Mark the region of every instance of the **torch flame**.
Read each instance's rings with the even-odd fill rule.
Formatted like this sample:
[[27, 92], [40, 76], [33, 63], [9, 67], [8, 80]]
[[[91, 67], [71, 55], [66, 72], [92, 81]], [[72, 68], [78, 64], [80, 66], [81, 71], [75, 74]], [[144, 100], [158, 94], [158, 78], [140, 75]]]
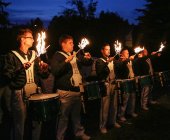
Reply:
[[134, 51], [136, 54], [144, 50], [144, 46], [142, 49], [139, 45], [139, 47], [136, 47], [134, 50]]
[[89, 41], [85, 38], [83, 38], [79, 44], [78, 46], [80, 49], [84, 49], [89, 43]]
[[159, 47], [158, 53], [159, 52], [161, 52], [165, 46], [164, 45], [161, 41], [160, 49]]
[[37, 53], [38, 58], [41, 54], [47, 53], [46, 52], [45, 44], [46, 46], [45, 41], [46, 36], [45, 32], [40, 32], [42, 33], [38, 33], [38, 35], [37, 42], [38, 42], [36, 47]]
[[116, 40], [114, 45], [116, 54], [119, 54], [122, 49], [121, 45], [122, 45], [117, 39], [117, 42]]

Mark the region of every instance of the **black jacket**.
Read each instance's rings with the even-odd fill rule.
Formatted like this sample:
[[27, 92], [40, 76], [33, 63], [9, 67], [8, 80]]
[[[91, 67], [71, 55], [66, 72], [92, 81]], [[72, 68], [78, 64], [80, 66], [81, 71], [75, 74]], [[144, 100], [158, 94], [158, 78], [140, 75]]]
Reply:
[[[71, 84], [70, 78], [71, 78], [73, 74], [72, 67], [70, 63], [66, 63], [65, 61], [66, 57], [62, 54], [58, 52], [56, 52], [53, 57], [51, 63], [51, 71], [55, 78], [54, 83], [54, 91], [58, 90], [56, 89], [67, 90], [72, 90], [70, 89], [74, 88]], [[81, 74], [81, 65], [91, 65], [93, 61], [90, 59], [91, 60], [83, 59], [85, 58], [81, 55], [77, 56], [78, 58], [77, 62], [78, 68]], [[63, 52], [66, 54], [68, 53]]]
[[[131, 61], [128, 59], [124, 61], [119, 60], [115, 62], [115, 71], [116, 79], [128, 79], [129, 77], [128, 78], [129, 74], [129, 70], [127, 66], [127, 63]], [[132, 68], [133, 66], [133, 61], [132, 63]]]
[[[99, 81], [106, 80], [110, 72], [108, 65], [108, 63], [103, 61], [102, 59], [98, 59], [96, 62], [95, 68], [96, 66], [96, 71], [97, 77]], [[102, 57], [105, 61], [107, 59], [103, 57]]]
[[[3, 74], [8, 82], [8, 83], [10, 87], [11, 88], [15, 90], [16, 89], [21, 89], [25, 86], [26, 82], [26, 73], [23, 67], [23, 65], [19, 59], [14, 53], [10, 52], [7, 55], [6, 59], [5, 60], [5, 65], [3, 69]], [[38, 59], [36, 59], [36, 61], [34, 63], [34, 70], [35, 82], [38, 83], [38, 80], [37, 80], [39, 76], [39, 70]], [[21, 51], [19, 50], [15, 50], [24, 58], [25, 58], [25, 54]], [[32, 51], [29, 51], [28, 54], [28, 60], [30, 60], [32, 55]]]

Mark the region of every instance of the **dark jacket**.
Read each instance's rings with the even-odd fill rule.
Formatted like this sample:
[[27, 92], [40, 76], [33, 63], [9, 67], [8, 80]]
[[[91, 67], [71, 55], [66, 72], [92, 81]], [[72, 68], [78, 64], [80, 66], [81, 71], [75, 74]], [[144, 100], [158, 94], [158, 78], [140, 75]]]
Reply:
[[[127, 63], [131, 61], [128, 59], [124, 61], [119, 60], [115, 62], [115, 71], [116, 79], [128, 79], [129, 77], [128, 78], [129, 74], [129, 70], [127, 66]], [[132, 65], [133, 67], [133, 63], [132, 61]]]
[[[65, 61], [66, 57], [62, 54], [58, 52], [56, 52], [53, 57], [51, 63], [51, 71], [55, 78], [54, 83], [54, 91], [58, 90], [56, 89], [67, 90], [71, 90], [75, 88], [71, 85], [70, 77], [71, 78], [73, 74], [72, 67], [70, 63], [66, 63]], [[83, 59], [85, 58], [81, 55], [77, 56], [78, 58], [77, 62], [78, 68], [81, 74], [81, 65], [91, 65], [93, 61], [90, 59], [91, 60]], [[68, 53], [63, 52], [66, 54]]]
[[[98, 59], [96, 62], [95, 68], [96, 66], [96, 71], [97, 77], [99, 81], [106, 80], [110, 72], [108, 65], [108, 63], [103, 61], [102, 59]], [[107, 59], [103, 57], [102, 57], [105, 61]]]
[[[7, 80], [10, 87], [11, 88], [15, 90], [16, 89], [21, 89], [25, 86], [26, 82], [26, 73], [23, 67], [23, 65], [19, 59], [13, 52], [9, 52], [7, 55], [6, 59], [5, 60], [5, 65], [3, 69], [3, 74]], [[36, 61], [34, 63], [34, 71], [35, 81], [37, 84], [37, 81], [39, 74], [38, 75], [39, 70], [38, 59], [36, 59]], [[22, 51], [18, 50], [15, 50], [22, 56], [25, 60], [25, 55]], [[28, 60], [30, 60], [32, 55], [32, 51], [29, 51], [28, 54]]]
[[0, 58], [0, 87], [6, 86], [8, 83], [4, 75], [3, 76], [3, 71], [5, 64], [5, 58], [6, 56], [5, 55], [1, 55]]

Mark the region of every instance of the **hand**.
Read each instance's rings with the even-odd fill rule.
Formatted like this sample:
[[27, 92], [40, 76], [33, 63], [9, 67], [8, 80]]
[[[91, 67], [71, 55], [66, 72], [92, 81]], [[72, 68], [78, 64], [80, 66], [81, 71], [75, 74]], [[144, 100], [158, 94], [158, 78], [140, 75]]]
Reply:
[[125, 61], [127, 58], [121, 55], [120, 54], [120, 59], [121, 61]]
[[154, 55], [158, 52], [152, 52], [151, 55]]
[[84, 53], [84, 58], [89, 59], [91, 58], [91, 54], [89, 52], [85, 52], [87, 53]]
[[133, 55], [129, 57], [130, 60], [134, 60], [135, 56], [136, 55]]
[[42, 72], [47, 72], [48, 70], [48, 64], [43, 62], [44, 61], [40, 61], [39, 64], [41, 73]]
[[108, 57], [110, 58], [106, 61], [109, 62], [114, 61], [115, 58], [113, 57]]
[[151, 55], [157, 55], [158, 57], [162, 55], [161, 54], [160, 52], [152, 52]]
[[71, 61], [74, 57], [76, 55], [71, 55], [66, 58], [68, 59], [65, 59], [66, 64], [67, 63]]
[[31, 66], [31, 63], [29, 62], [27, 62], [23, 64], [24, 69], [28, 70], [27, 69]]

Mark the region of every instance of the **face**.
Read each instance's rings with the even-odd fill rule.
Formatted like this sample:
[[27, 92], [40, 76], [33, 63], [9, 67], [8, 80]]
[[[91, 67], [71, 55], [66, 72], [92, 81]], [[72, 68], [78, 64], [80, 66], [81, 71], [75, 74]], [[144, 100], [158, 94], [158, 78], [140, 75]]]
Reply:
[[73, 50], [74, 44], [72, 39], [67, 39], [63, 42], [62, 43], [62, 49], [66, 52], [72, 52]]
[[22, 45], [29, 47], [27, 48], [31, 48], [33, 44], [34, 40], [32, 35], [33, 34], [28, 32], [26, 33], [25, 34], [21, 39], [21, 44], [24, 44]]
[[121, 56], [127, 59], [129, 58], [129, 51], [127, 50], [123, 50], [121, 54]]
[[148, 55], [148, 52], [145, 48], [143, 51], [143, 55], [146, 56]]
[[105, 48], [101, 50], [103, 56], [108, 57], [110, 56], [110, 46], [108, 45], [104, 47]]

